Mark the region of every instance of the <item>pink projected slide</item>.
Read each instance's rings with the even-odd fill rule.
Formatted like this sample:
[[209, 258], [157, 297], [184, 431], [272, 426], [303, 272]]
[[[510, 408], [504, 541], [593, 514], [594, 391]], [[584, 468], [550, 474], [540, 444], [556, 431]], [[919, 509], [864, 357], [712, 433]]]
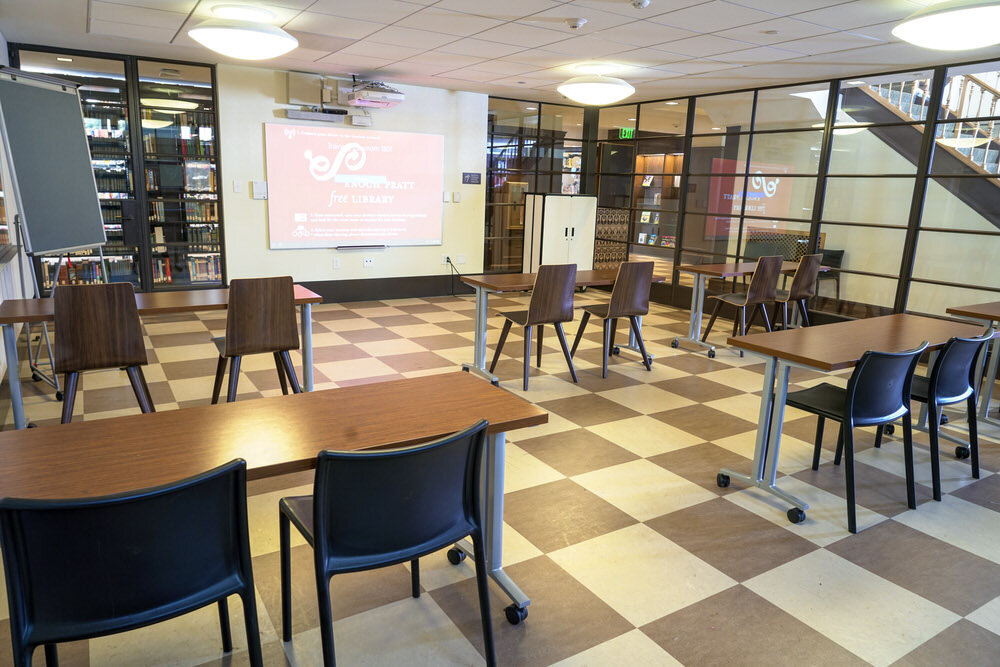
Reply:
[[427, 245], [442, 244], [443, 138], [439, 135], [311, 126], [300, 126], [265, 123], [265, 138], [268, 186], [268, 218], [270, 247], [274, 249], [327, 247], [353, 245]]

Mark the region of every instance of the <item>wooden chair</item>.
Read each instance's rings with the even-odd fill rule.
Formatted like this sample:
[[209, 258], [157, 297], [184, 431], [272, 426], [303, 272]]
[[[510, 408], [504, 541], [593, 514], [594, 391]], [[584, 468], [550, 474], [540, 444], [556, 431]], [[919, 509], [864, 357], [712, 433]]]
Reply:
[[294, 291], [292, 277], [276, 277], [232, 280], [230, 284], [226, 331], [226, 336], [212, 339], [220, 351], [212, 399], [212, 405], [218, 402], [228, 358], [230, 362], [227, 402], [236, 401], [240, 365], [243, 355], [263, 353], [273, 354], [283, 394], [288, 394], [288, 382], [294, 393], [302, 393], [288, 351], [299, 348], [299, 339], [295, 319]]
[[54, 372], [64, 374], [62, 423], [69, 423], [72, 418], [80, 371], [115, 368], [124, 367], [142, 412], [151, 413], [155, 410], [141, 367], [147, 363], [146, 350], [133, 287], [129, 282], [91, 285], [58, 285], [54, 292], [54, 315], [56, 334], [53, 350]]
[[529, 303], [528, 310], [502, 313], [505, 321], [490, 368], [491, 374], [498, 363], [502, 349], [513, 323], [524, 327], [524, 374], [523, 389], [528, 390], [530, 366], [531, 336], [533, 326], [538, 326], [537, 357], [537, 365], [541, 365], [543, 330], [544, 324], [553, 324], [574, 382], [577, 382], [577, 377], [561, 323], [573, 320], [573, 298], [575, 287], [577, 269], [575, 263], [565, 265], [543, 265], [539, 267]]
[[619, 267], [609, 302], [584, 307], [581, 322], [570, 353], [571, 358], [575, 353], [591, 315], [603, 319], [603, 350], [602, 377], [607, 378], [608, 359], [613, 348], [618, 318], [628, 318], [642, 355], [642, 360], [647, 370], [651, 370], [651, 364], [645, 349], [637, 317], [647, 315], [649, 308], [649, 298], [654, 262], [623, 262]]
[[791, 302], [798, 307], [803, 326], [810, 326], [807, 310], [807, 301], [816, 295], [817, 287], [817, 278], [820, 273], [822, 254], [812, 254], [801, 257], [789, 290], [776, 290], [776, 298], [773, 319], [777, 324], [778, 316], [778, 309], [781, 308], [782, 316], [782, 329], [788, 329], [788, 306]]
[[[745, 335], [746, 331], [752, 326], [754, 318], [759, 310], [763, 320], [765, 329], [770, 332], [772, 328], [764, 305], [776, 301], [777, 283], [784, 259], [780, 256], [767, 256], [759, 258], [746, 293], [730, 293], [708, 296], [717, 301], [701, 341], [706, 341], [723, 304], [727, 303], [736, 307], [738, 311], [734, 320], [733, 335]], [[746, 312], [748, 307], [754, 307], [748, 323], [746, 317]]]

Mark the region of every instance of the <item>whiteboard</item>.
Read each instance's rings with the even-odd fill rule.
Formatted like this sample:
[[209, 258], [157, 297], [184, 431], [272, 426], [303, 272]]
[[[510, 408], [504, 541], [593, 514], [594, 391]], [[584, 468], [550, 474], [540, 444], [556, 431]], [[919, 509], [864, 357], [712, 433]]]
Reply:
[[31, 253], [53, 253], [90, 248], [104, 244], [106, 238], [79, 97], [74, 84], [59, 85], [32, 79], [17, 70], [5, 68], [0, 76], [0, 128], [11, 173], [11, 183], [5, 184], [6, 196], [13, 196], [21, 220], [25, 249]]

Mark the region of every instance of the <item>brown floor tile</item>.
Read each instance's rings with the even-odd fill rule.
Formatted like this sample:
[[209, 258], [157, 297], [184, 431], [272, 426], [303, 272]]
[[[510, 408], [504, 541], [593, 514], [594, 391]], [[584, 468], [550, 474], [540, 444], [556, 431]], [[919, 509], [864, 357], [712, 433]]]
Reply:
[[[577, 368], [578, 386], [589, 391], [596, 392], [604, 391], [642, 384], [641, 380], [634, 379], [621, 373], [614, 372], [609, 367], [608, 378], [601, 378], [601, 368], [591, 368], [583, 369]], [[555, 375], [561, 379], [572, 382], [572, 378], [569, 371]]]
[[352, 343], [371, 342], [401, 338], [399, 335], [385, 328], [379, 327], [337, 332], [340, 336]]
[[169, 380], [178, 380], [202, 377], [214, 378], [217, 366], [218, 357], [213, 358], [196, 359], [174, 362], [169, 362], [161, 364], [165, 377]]
[[[578, 653], [631, 630], [633, 626], [586, 588], [547, 557], [541, 556], [504, 569], [531, 598], [528, 620], [514, 627], [505, 620], [503, 608], [509, 604], [507, 596], [491, 581], [490, 596], [497, 663], [501, 665], [547, 665]], [[432, 591], [431, 596], [482, 654], [483, 649], [482, 634], [475, 580], [471, 579]]]
[[706, 352], [693, 352], [688, 354], [659, 357], [654, 359], [654, 363], [658, 363], [692, 374], [699, 374], [708, 373], [714, 371], [730, 369], [732, 366], [708, 358]]
[[[1000, 444], [987, 441], [980, 437], [979, 447], [980, 453], [980, 465], [983, 469], [995, 472], [1000, 472]], [[953, 451], [949, 442], [948, 449], [942, 450], [949, 453]]]
[[953, 491], [950, 494], [967, 501], [975, 503], [993, 510], [1000, 512], [1000, 475], [990, 475], [970, 484]]
[[355, 386], [393, 380], [404, 379], [406, 377], [398, 373], [396, 374], [364, 378], [359, 378], [348, 380], [341, 380], [336, 382], [338, 387], [346, 387]]
[[[78, 392], [77, 401], [82, 399], [85, 412], [100, 412], [134, 407], [138, 405], [136, 397], [131, 385], [116, 387], [84, 390]], [[148, 384], [153, 405], [169, 403], [173, 403], [175, 399], [168, 382], [150, 382]]]
[[381, 361], [395, 370], [401, 373], [455, 366], [455, 363], [433, 352], [428, 351], [426, 352], [417, 352], [379, 357]]
[[195, 345], [210, 342], [212, 337], [209, 330], [199, 332], [192, 332], [172, 334], [153, 335], [149, 336], [150, 343], [157, 348], [191, 345]]
[[412, 325], [422, 325], [427, 324], [427, 322], [411, 314], [404, 314], [381, 317], [368, 318], [373, 322], [383, 327], [405, 326]]
[[827, 549], [876, 574], [963, 616], [970, 613], [1000, 595], [1000, 565], [987, 560], [894, 521], [885, 521], [830, 545]]
[[212, 332], [217, 332], [219, 333], [214, 335], [223, 335], [226, 328], [227, 321], [226, 316], [222, 315], [214, 318], [206, 318], [202, 319], [202, 323]]
[[652, 385], [696, 402], [708, 402], [745, 393], [740, 390], [693, 375], [654, 383]]
[[[344, 618], [411, 596], [410, 573], [402, 564], [379, 569], [334, 576], [331, 583], [331, 595], [334, 621]], [[298, 633], [319, 626], [318, 607], [312, 548], [306, 544], [291, 548], [291, 568], [293, 633]], [[280, 579], [280, 555], [278, 551], [258, 556], [253, 559], [255, 585], [275, 628], [280, 633], [281, 624]]]
[[353, 311], [361, 311], [374, 308], [385, 308], [391, 304], [381, 301], [370, 301], [360, 301], [344, 302], [343, 305], [347, 308]]
[[721, 411], [701, 404], [682, 407], [649, 415], [669, 425], [708, 441], [715, 440], [750, 431], [756, 430], [756, 424]]
[[[898, 475], [855, 461], [855, 485], [856, 503], [890, 518], [908, 510], [904, 469], [901, 461], [899, 468]], [[792, 475], [798, 479], [829, 492], [842, 498], [846, 498], [846, 484], [843, 466], [835, 466], [831, 460], [820, 465], [817, 471], [807, 469]], [[916, 488], [916, 501], [918, 506], [932, 499], [932, 489], [917, 483]]]
[[641, 627], [642, 631], [684, 665], [787, 665], [797, 667], [803, 665], [867, 665], [867, 663], [821, 634], [743, 586], [736, 586]]
[[334, 309], [330, 310], [314, 309], [312, 316], [314, 320], [323, 322], [328, 321], [333, 321], [351, 319], [356, 319], [362, 316], [350, 309]]
[[186, 312], [184, 313], [165, 313], [143, 316], [142, 321], [148, 324], [197, 321], [200, 319], [195, 312]]
[[[89, 653], [89, 642], [85, 640], [57, 644], [59, 664], [66, 667], [87, 667], [91, 664]], [[13, 664], [12, 659], [13, 654], [9, 619], [2, 619], [0, 623], [0, 664], [7, 665]], [[38, 647], [33, 654], [33, 665], [40, 667], [46, 667], [43, 647]]]
[[[782, 429], [783, 433], [807, 443], [815, 443], [817, 416], [809, 415], [794, 420], [784, 421]], [[835, 452], [840, 424], [827, 419], [824, 424], [823, 441], [823, 448]], [[862, 431], [857, 431], [855, 439], [855, 451], [860, 451], [874, 445], [869, 438], [862, 435]]]
[[724, 467], [749, 473], [752, 465], [752, 461], [740, 455], [711, 443], [703, 443], [648, 458], [653, 462], [682, 477], [707, 489], [723, 495], [739, 491], [742, 487], [737, 484], [724, 488], [717, 487], [716, 478], [719, 470]]
[[445, 312], [447, 309], [431, 303], [425, 303], [423, 304], [401, 305], [395, 306], [397, 309], [410, 314], [435, 312]]
[[[501, 358], [493, 372], [497, 376], [502, 380], [506, 380], [510, 379], [523, 377], [523, 362], [519, 359], [507, 359]], [[538, 368], [532, 363], [529, 373], [529, 377], [548, 375], [548, 373]], [[488, 369], [493, 357], [488, 351], [486, 360]], [[473, 355], [472, 349], [470, 348], [468, 360], [471, 362]]]
[[937, 667], [958, 662], [965, 665], [996, 665], [1000, 654], [1000, 636], [964, 619], [961, 619], [893, 664], [902, 667]]
[[[814, 544], [722, 498], [718, 498], [676, 511], [646, 522], [650, 527], [737, 581], [743, 581], [804, 555], [817, 548]], [[738, 549], [733, 548], [733, 544], [740, 544]]]
[[[270, 642], [262, 646], [263, 663], [269, 667], [287, 667], [291, 665], [285, 653], [282, 642]], [[249, 655], [245, 650], [237, 653], [224, 656], [215, 660], [200, 664], [199, 667], [250, 667]]]
[[346, 344], [318, 347], [313, 349], [314, 360], [314, 364], [365, 358], [372, 356], [355, 345]]
[[550, 552], [636, 523], [636, 520], [574, 482], [565, 479], [513, 492], [505, 496], [504, 518], [508, 524], [544, 552]]
[[[599, 368], [602, 363], [602, 348], [579, 349], [573, 359], [579, 359], [597, 365]], [[608, 362], [609, 370], [614, 367], [620, 364], [633, 363], [642, 365], [638, 355], [616, 355], [612, 354], [609, 358]], [[570, 347], [572, 344], [572, 340], [568, 341]], [[601, 369], [598, 368], [598, 374]], [[623, 341], [622, 344], [628, 343]]]
[[518, 446], [566, 476], [576, 475], [634, 460], [639, 457], [583, 428], [519, 441]]
[[441, 335], [422, 336], [410, 338], [411, 341], [429, 350], [451, 349], [456, 348], [467, 347], [471, 350], [473, 347], [473, 341], [457, 334], [439, 334]]
[[557, 414], [580, 426], [589, 426], [632, 417], [642, 414], [615, 402], [594, 394], [587, 394], [578, 396], [539, 403], [539, 407]]

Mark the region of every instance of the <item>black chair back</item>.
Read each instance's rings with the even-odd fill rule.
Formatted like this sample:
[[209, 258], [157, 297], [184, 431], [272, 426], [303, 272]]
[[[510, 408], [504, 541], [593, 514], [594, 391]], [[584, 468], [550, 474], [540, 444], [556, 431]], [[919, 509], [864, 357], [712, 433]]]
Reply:
[[479, 489], [479, 472], [488, 422], [482, 420], [466, 430], [425, 445], [388, 451], [346, 452], [323, 451], [319, 456], [313, 493], [314, 537], [317, 562], [328, 571], [349, 571], [356, 565], [361, 568], [375, 561], [386, 565], [426, 554], [481, 529]]
[[950, 339], [940, 351], [931, 372], [929, 380], [929, 397], [933, 397], [938, 405], [943, 405], [957, 402], [967, 398], [975, 393], [976, 361], [983, 347], [992, 337], [992, 331], [981, 337], [973, 338], [961, 338], [957, 337]]
[[896, 353], [868, 351], [862, 356], [847, 384], [845, 415], [852, 423], [845, 423], [845, 428], [885, 423], [903, 416], [909, 411], [912, 377], [921, 353], [929, 345], [926, 341], [912, 350]]
[[837, 269], [841, 268], [846, 250], [840, 249], [835, 250], [827, 249], [821, 249], [822, 258], [821, 265]]
[[109, 496], [76, 500], [0, 499], [0, 532], [10, 608], [11, 632], [16, 657], [20, 648], [39, 645], [98, 636], [148, 625], [201, 607], [253, 586], [246, 512], [246, 462], [240, 459], [189, 479], [159, 487]]

